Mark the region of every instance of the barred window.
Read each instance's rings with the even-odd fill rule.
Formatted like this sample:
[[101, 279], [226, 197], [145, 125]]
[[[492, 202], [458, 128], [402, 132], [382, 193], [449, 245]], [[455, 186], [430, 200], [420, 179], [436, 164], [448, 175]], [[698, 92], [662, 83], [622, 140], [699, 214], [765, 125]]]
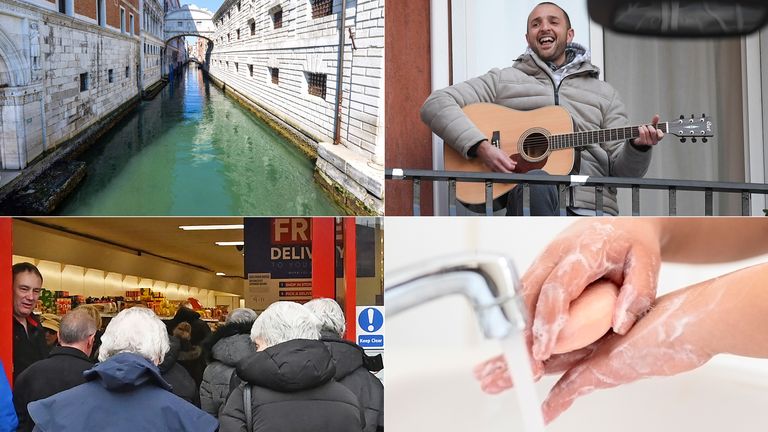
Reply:
[[253, 65], [249, 64], [248, 67], [249, 70], [249, 74], [252, 78], [253, 76]]
[[312, 18], [318, 18], [331, 15], [332, 13], [333, 0], [311, 0], [312, 6]]
[[256, 22], [252, 21], [250, 23], [250, 35], [253, 36], [255, 35], [255, 23]]
[[326, 74], [312, 73], [307, 73], [308, 87], [308, 92], [310, 95], [317, 96], [321, 98], [325, 99], [326, 95]]
[[273, 15], [273, 19], [274, 29], [277, 29], [282, 28], [282, 19], [283, 13], [282, 9], [278, 9]]
[[235, 67], [235, 71], [238, 72], [239, 70], [239, 66], [238, 62], [236, 62], [234, 63]]
[[80, 76], [80, 92], [86, 91], [89, 88], [88, 73], [81, 73]]
[[240, 37], [240, 29], [237, 29], [237, 38], [239, 41]]
[[129, 76], [130, 70], [128, 66], [126, 66], [125, 69], [125, 77], [128, 78]]
[[270, 69], [271, 79], [272, 84], [276, 84], [275, 85], [279, 84], [279, 68], [268, 68]]
[[114, 77], [113, 73], [113, 69], [108, 69], [108, 81], [109, 83], [113, 83]]

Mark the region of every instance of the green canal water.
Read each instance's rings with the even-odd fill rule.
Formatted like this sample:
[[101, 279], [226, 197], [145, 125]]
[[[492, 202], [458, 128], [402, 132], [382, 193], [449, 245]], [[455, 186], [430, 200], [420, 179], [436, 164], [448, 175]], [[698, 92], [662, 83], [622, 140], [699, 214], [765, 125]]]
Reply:
[[100, 139], [82, 158], [88, 165], [86, 177], [78, 188], [58, 211], [65, 215], [339, 215], [343, 213], [313, 180], [313, 164], [294, 146], [257, 118], [210, 83], [196, 67], [189, 67], [181, 78], [170, 82], [154, 100], [145, 102]]

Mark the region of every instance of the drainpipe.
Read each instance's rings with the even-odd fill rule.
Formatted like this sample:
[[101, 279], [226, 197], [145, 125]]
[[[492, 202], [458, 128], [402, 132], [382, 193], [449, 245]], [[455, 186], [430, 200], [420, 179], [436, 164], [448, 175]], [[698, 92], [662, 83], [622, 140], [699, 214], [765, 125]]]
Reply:
[[342, 89], [343, 81], [343, 69], [344, 55], [346, 20], [346, 0], [342, 0], [341, 7], [341, 18], [339, 32], [339, 52], [337, 70], [337, 83], [336, 90], [337, 96], [334, 140], [333, 144], [337, 145], [341, 143], [341, 127], [342, 107], [343, 93]]

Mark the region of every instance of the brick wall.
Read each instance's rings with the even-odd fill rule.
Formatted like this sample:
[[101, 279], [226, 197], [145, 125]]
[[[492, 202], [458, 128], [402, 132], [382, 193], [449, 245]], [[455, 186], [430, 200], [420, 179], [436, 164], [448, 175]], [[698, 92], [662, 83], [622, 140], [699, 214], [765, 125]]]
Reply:
[[[74, 5], [75, 13], [81, 15], [91, 18], [98, 21], [97, 14], [97, 0], [75, 0]], [[109, 0], [108, 1], [105, 3], [109, 3]]]

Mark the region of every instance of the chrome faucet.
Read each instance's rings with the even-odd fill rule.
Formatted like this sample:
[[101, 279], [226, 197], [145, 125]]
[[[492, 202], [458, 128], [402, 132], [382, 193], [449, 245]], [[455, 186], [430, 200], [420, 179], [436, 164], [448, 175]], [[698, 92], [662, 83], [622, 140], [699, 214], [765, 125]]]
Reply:
[[387, 317], [391, 317], [420, 304], [446, 296], [456, 294], [462, 295], [471, 303], [485, 337], [492, 339], [504, 339], [513, 331], [523, 331], [525, 327], [524, 307], [520, 296], [515, 294], [519, 281], [513, 263], [505, 257], [493, 255], [463, 255], [435, 259], [406, 268], [385, 276], [385, 303]]

